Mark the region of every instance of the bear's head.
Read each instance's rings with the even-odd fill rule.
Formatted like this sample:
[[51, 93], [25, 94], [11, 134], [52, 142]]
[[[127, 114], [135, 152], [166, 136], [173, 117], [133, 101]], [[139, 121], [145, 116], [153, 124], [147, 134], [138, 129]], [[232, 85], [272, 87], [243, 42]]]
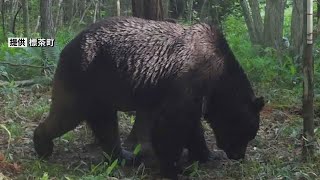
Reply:
[[216, 100], [214, 99], [209, 100], [208, 104], [208, 120], [213, 130], [215, 135], [218, 148], [222, 149], [227, 155], [229, 159], [239, 160], [245, 158], [246, 149], [249, 142], [254, 139], [256, 135], [259, 128], [260, 118], [260, 112], [264, 105], [264, 101], [263, 97], [256, 98], [255, 97], [248, 101], [250, 102], [242, 103], [244, 102], [239, 103], [235, 102], [230, 104], [223, 103], [218, 105], [211, 102]]

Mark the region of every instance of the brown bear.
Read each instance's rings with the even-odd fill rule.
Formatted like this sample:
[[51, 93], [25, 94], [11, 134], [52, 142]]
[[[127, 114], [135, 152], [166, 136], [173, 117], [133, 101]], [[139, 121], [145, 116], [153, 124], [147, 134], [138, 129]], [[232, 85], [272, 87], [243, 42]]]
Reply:
[[259, 113], [263, 106], [263, 99], [255, 97], [249, 80], [230, 49], [223, 35], [215, 27], [204, 24], [198, 24], [188, 27], [168, 22], [162, 22], [129, 17], [114, 17], [96, 23], [90, 26], [68, 43], [61, 53], [59, 62], [54, 77], [52, 93], [52, 102], [49, 115], [36, 129], [34, 133], [34, 143], [36, 152], [42, 157], [50, 156], [54, 148], [52, 140], [75, 128], [82, 121], [86, 121], [90, 126], [105, 152], [115, 158], [132, 159], [132, 154], [122, 149], [120, 142], [116, 111], [137, 111], [143, 123], [147, 122], [144, 134], [149, 134], [153, 149], [160, 163], [160, 172], [163, 177], [177, 179], [178, 169], [177, 162], [184, 147], [188, 148], [191, 157], [195, 160], [206, 160], [210, 154], [205, 141], [200, 120], [202, 109], [202, 98], [207, 98], [208, 120], [215, 133], [218, 147], [222, 148], [230, 158], [238, 159], [244, 157], [248, 142], [254, 138], [259, 128]]

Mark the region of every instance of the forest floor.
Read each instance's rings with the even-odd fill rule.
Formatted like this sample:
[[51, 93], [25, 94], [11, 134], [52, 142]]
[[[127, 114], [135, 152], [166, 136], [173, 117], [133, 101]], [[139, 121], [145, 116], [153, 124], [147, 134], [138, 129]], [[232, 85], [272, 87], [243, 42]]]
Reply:
[[[101, 150], [95, 146], [92, 146], [93, 141], [92, 134], [84, 123], [74, 130], [55, 140], [54, 152], [51, 158], [46, 161], [40, 161], [34, 152], [32, 138], [34, 128], [38, 125], [39, 121], [44, 119], [48, 112], [50, 101], [50, 92], [48, 88], [37, 86], [30, 89], [7, 89], [7, 96], [0, 96], [0, 180], [5, 179], [39, 179], [44, 180], [55, 179], [154, 179], [158, 173], [156, 169], [150, 169], [141, 165], [133, 168], [120, 166], [104, 163], [96, 164], [103, 158]], [[278, 106], [268, 103], [261, 114], [261, 127], [256, 138], [249, 144], [245, 161], [241, 163], [227, 160], [221, 161], [211, 162], [199, 165], [195, 163], [185, 168], [185, 172], [181, 179], [217, 179], [221, 180], [230, 179], [320, 179], [320, 164], [319, 147], [316, 148], [316, 157], [305, 161], [301, 161], [301, 153], [302, 125], [301, 110], [299, 106]], [[119, 121], [122, 139], [127, 136], [132, 126], [131, 118], [122, 114]], [[214, 135], [206, 123], [204, 123], [205, 132], [208, 145], [212, 150], [217, 149], [215, 145]], [[316, 126], [319, 127], [320, 120], [320, 110], [316, 109]], [[318, 141], [320, 138], [320, 130], [318, 127], [315, 131]]]

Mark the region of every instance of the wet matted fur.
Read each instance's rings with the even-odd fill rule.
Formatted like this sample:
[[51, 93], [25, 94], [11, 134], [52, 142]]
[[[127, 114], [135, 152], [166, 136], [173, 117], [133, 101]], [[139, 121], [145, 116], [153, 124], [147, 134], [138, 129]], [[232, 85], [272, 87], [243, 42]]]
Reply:
[[255, 137], [259, 126], [259, 113], [263, 105], [263, 99], [255, 97], [247, 76], [235, 58], [224, 37], [216, 28], [205, 24], [198, 24], [188, 27], [173, 23], [154, 21], [128, 17], [116, 17], [104, 20], [90, 26], [73, 39], [62, 51], [53, 82], [52, 102], [49, 115], [44, 122], [37, 127], [34, 133], [34, 142], [37, 153], [41, 156], [50, 156], [53, 150], [52, 140], [75, 128], [80, 122], [85, 120], [91, 127], [95, 135], [99, 140], [104, 151], [115, 158], [131, 159], [131, 154], [121, 148], [116, 115], [116, 110], [127, 111], [137, 111], [145, 121], [150, 123], [145, 130], [150, 136], [154, 151], [160, 162], [161, 174], [165, 177], [176, 179], [178, 171], [176, 164], [183, 148], [187, 147], [193, 160], [204, 160], [208, 158], [209, 151], [206, 145], [200, 121], [203, 96], [207, 98], [208, 120], [217, 138], [218, 146], [222, 148], [230, 158], [238, 159], [244, 157], [246, 147], [248, 142]]

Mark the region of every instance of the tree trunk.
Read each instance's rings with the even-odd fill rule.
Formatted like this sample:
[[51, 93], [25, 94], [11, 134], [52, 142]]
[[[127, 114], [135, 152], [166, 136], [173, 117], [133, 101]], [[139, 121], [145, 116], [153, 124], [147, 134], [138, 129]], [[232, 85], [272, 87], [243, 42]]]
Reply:
[[316, 38], [319, 37], [320, 31], [320, 0], [317, 0], [317, 15], [316, 13], [317, 19], [317, 25], [315, 34], [314, 39], [318, 39]]
[[[49, 39], [53, 39], [54, 37], [54, 29], [52, 15], [52, 0], [40, 0], [40, 22], [41, 38]], [[52, 48], [50, 47], [43, 47], [41, 53], [43, 61], [43, 65], [45, 68], [49, 60], [49, 58], [46, 54], [45, 52], [45, 48]], [[42, 73], [45, 74], [46, 74], [46, 69], [43, 69]]]
[[163, 0], [163, 14], [164, 18], [168, 18], [169, 16], [169, 0]]
[[118, 0], [116, 1], [117, 5], [117, 16], [120, 16], [121, 14], [120, 0]]
[[34, 31], [35, 32], [37, 32], [39, 28], [40, 24], [40, 20], [41, 18], [39, 15], [37, 18], [36, 25]]
[[268, 47], [273, 47], [278, 50], [280, 49], [283, 35], [284, 14], [285, 4], [286, 6], [286, 0], [267, 0], [266, 2], [266, 6], [264, 26], [264, 45]]
[[[77, 0], [80, 1], [79, 8], [78, 9], [80, 17], [83, 15], [86, 10], [87, 4], [87, 0]], [[69, 1], [71, 0], [66, 0]]]
[[316, 14], [317, 18], [317, 20], [319, 24], [320, 16], [320, 0], [317, 0], [317, 16]]
[[240, 4], [242, 8], [245, 20], [248, 30], [251, 42], [253, 43], [251, 44], [257, 44], [258, 42], [258, 37], [257, 39], [256, 34], [253, 22], [248, 5], [248, 2], [245, 0], [240, 0]]
[[29, 23], [29, 17], [28, 4], [28, 0], [22, 0], [22, 5], [23, 15], [23, 19], [24, 35], [25, 37], [29, 37], [30, 32]]
[[15, 35], [15, 29], [17, 17], [19, 13], [22, 8], [22, 6], [19, 6], [17, 2], [16, 7], [17, 7], [17, 11], [13, 14], [10, 25], [10, 29], [13, 35], [14, 33]]
[[291, 53], [295, 64], [300, 64], [302, 63], [301, 58], [302, 60], [303, 48], [304, 42], [303, 38], [304, 32], [303, 34], [304, 21], [303, 2], [304, 1], [298, 0], [293, 0], [292, 18], [291, 21]]
[[200, 16], [200, 20], [203, 22], [208, 16], [208, 0], [204, 0], [202, 6], [201, 5]]
[[52, 0], [40, 0], [40, 21], [41, 37], [44, 38], [52, 38], [54, 37], [53, 30], [54, 29], [52, 15]]
[[93, 23], [97, 22], [96, 21], [97, 14], [98, 8], [98, 1], [95, 1], [94, 4], [94, 8], [95, 6], [94, 10]]
[[1, 0], [1, 15], [2, 19], [1, 17], [2, 21], [1, 23], [2, 25], [3, 37], [6, 37], [6, 33], [5, 22], [5, 1], [3, 0]]
[[132, 15], [136, 17], [143, 18], [144, 18], [144, 0], [132, 0]]
[[259, 44], [263, 44], [263, 21], [260, 13], [260, 9], [258, 0], [249, 0], [249, 3], [251, 10], [253, 24], [255, 35], [257, 39], [257, 43]]
[[219, 0], [211, 0], [209, 4], [209, 10], [211, 18], [211, 23], [216, 25], [221, 29], [222, 29], [221, 24], [221, 18], [220, 11], [221, 5], [220, 7], [221, 3]]
[[133, 16], [147, 19], [154, 20], [163, 20], [163, 11], [162, 0], [132, 0], [132, 8]]
[[192, 22], [193, 12], [193, 0], [189, 0], [188, 3], [187, 7], [188, 5], [188, 22]]
[[170, 18], [178, 19], [182, 17], [184, 12], [185, 5], [185, 1], [183, 0], [169, 0], [170, 5], [169, 6], [170, 13], [169, 14]]
[[64, 0], [59, 0], [58, 2], [58, 6], [57, 10], [58, 8], [55, 22], [55, 28], [54, 32], [56, 33], [57, 32], [57, 28], [61, 26], [62, 25], [61, 18], [62, 10], [61, 5], [63, 1]]
[[162, 0], [144, 0], [144, 18], [152, 20], [163, 20], [163, 11]]
[[69, 24], [71, 21], [74, 14], [73, 12], [74, 8], [73, 9], [74, 4], [74, 0], [65, 0], [64, 2], [63, 0], [63, 4], [64, 18], [64, 23]]
[[[305, 160], [309, 158], [307, 157], [312, 157], [314, 150], [315, 137], [314, 134], [314, 109], [313, 105], [314, 97], [314, 81], [313, 83], [314, 75], [314, 64], [312, 54], [313, 45], [312, 42], [312, 35], [313, 31], [312, 24], [313, 23], [312, 18], [312, 14], [313, 12], [311, 7], [309, 6], [313, 3], [312, 0], [305, 0], [304, 3], [304, 33], [305, 40], [304, 42], [306, 45], [304, 51], [303, 74], [304, 74], [303, 89], [303, 120], [304, 118], [303, 125], [303, 150], [302, 154]], [[310, 21], [307, 20], [309, 15]]]
[[19, 12], [19, 8], [17, 0], [13, 0], [10, 2], [9, 0], [10, 4], [11, 12], [10, 11], [9, 26], [9, 31], [13, 33], [14, 34], [15, 25], [15, 21], [18, 13]]

